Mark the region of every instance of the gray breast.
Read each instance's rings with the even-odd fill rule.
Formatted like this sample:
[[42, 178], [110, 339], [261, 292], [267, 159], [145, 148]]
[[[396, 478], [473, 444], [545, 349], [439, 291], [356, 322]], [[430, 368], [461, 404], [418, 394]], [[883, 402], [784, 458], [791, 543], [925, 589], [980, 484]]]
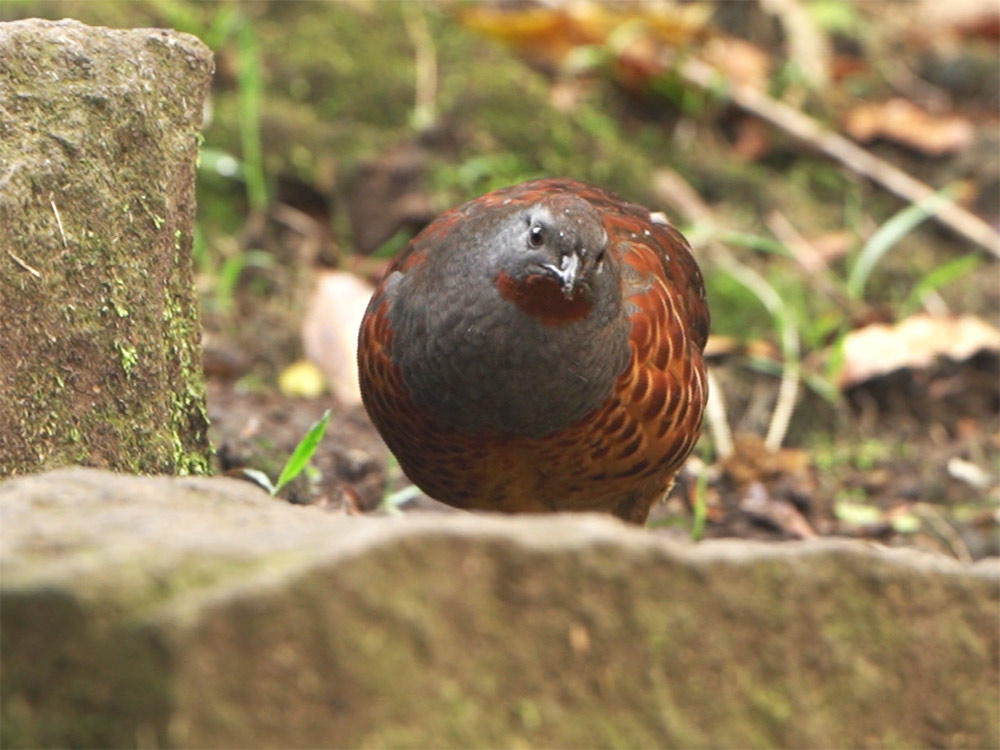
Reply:
[[628, 328], [619, 304], [597, 305], [586, 318], [559, 326], [544, 326], [501, 298], [492, 285], [455, 284], [435, 291], [434, 295], [408, 293], [409, 278], [404, 278], [393, 288], [390, 321], [393, 329], [392, 358], [401, 370], [405, 384], [415, 402], [435, 417], [443, 426], [470, 434], [491, 433], [538, 437], [572, 425], [602, 404], [610, 396], [616, 379], [628, 362]]

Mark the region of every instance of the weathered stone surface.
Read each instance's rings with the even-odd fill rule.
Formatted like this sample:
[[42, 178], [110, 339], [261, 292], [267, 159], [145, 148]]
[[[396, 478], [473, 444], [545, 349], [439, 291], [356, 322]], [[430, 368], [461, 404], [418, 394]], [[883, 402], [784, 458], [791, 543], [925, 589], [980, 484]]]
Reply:
[[315, 508], [289, 506], [235, 480], [121, 477], [94, 470], [68, 469], [0, 484], [3, 745], [345, 746], [626, 746], [996, 747], [998, 739], [998, 566], [995, 561], [969, 566], [924, 554], [845, 542], [769, 545], [735, 542], [680, 545], [602, 517], [503, 518], [462, 515], [389, 519], [333, 517]]
[[192, 282], [190, 253], [194, 212], [194, 173], [203, 102], [213, 73], [212, 53], [193, 36], [157, 29], [121, 30], [88, 27], [77, 22], [28, 20], [0, 24], [0, 476], [77, 463], [141, 472], [187, 473], [205, 470], [208, 461], [197, 302]]

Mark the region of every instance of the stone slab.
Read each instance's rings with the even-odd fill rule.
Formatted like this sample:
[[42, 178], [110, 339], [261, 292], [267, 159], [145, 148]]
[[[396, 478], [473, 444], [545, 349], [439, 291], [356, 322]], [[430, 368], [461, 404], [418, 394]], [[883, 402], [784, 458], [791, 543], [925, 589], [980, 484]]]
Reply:
[[996, 747], [998, 739], [998, 596], [1000, 567], [994, 559], [967, 566], [943, 557], [846, 541], [767, 544], [733, 541], [684, 544], [598, 516], [507, 517], [461, 514], [393, 518], [341, 517], [276, 501], [249, 484], [230, 479], [135, 477], [84, 469], [65, 469], [0, 484], [0, 678], [2, 682], [2, 746], [412, 747], [525, 746], [649, 747], [902, 746]]

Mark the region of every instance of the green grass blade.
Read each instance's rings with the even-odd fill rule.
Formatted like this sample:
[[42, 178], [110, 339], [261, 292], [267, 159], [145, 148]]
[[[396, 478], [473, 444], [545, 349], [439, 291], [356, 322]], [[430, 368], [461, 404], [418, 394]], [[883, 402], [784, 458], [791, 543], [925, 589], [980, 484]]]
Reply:
[[227, 7], [223, 6], [207, 28], [199, 35], [203, 42], [217, 53], [225, 42], [229, 39], [238, 28], [241, 21], [241, 15], [239, 10], [234, 6]]
[[696, 223], [685, 227], [684, 234], [695, 247], [700, 246], [712, 241], [720, 242], [728, 246], [748, 248], [763, 253], [785, 257], [792, 257], [792, 253], [783, 243], [768, 237], [751, 233], [720, 229], [710, 223]]
[[753, 250], [783, 257], [792, 257], [792, 253], [783, 243], [764, 236], [743, 232], [726, 231], [718, 233], [716, 240], [731, 246], [744, 247]]
[[309, 430], [296, 447], [283, 468], [272, 494], [279, 492], [287, 483], [291, 481], [303, 471], [311, 459], [324, 435], [332, 412], [328, 408], [323, 415]]
[[784, 438], [796, 403], [801, 375], [801, 356], [797, 317], [795, 311], [787, 305], [771, 284], [755, 270], [726, 255], [717, 260], [719, 269], [751, 292], [771, 314], [779, 333], [783, 360], [782, 374], [778, 397], [765, 440], [765, 445], [771, 450], [777, 450]]
[[266, 209], [268, 202], [267, 186], [264, 172], [260, 128], [260, 103], [263, 86], [259, 46], [252, 20], [244, 18], [238, 32], [239, 62], [239, 121], [244, 171], [248, 199], [253, 209], [260, 211]]
[[708, 473], [707, 468], [703, 468], [699, 473], [696, 482], [693, 504], [693, 516], [691, 530], [690, 534], [693, 541], [700, 541], [704, 534], [705, 524], [707, 517], [707, 495]]
[[226, 259], [219, 271], [216, 282], [215, 297], [216, 304], [219, 311], [226, 314], [232, 311], [234, 302], [234, 291], [239, 278], [246, 264], [246, 258], [244, 254], [239, 254]]
[[917, 309], [927, 295], [978, 269], [982, 261], [981, 257], [972, 254], [959, 257], [935, 268], [928, 272], [915, 286], [901, 306], [900, 317], [906, 317]]
[[937, 210], [942, 200], [951, 190], [946, 188], [898, 212], [881, 226], [869, 239], [859, 254], [850, 272], [847, 284], [848, 294], [855, 299], [861, 299], [868, 280], [872, 272], [887, 252], [916, 227]]

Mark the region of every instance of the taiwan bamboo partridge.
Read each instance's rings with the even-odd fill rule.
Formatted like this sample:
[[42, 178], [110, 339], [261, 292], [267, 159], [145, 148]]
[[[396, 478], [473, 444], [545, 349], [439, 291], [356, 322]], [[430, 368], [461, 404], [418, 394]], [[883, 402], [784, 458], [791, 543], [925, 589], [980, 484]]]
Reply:
[[370, 302], [361, 327], [358, 354], [362, 396], [369, 415], [409, 478], [432, 497], [456, 507], [507, 512], [606, 511], [634, 523], [644, 523], [653, 504], [665, 494], [698, 437], [707, 394], [703, 352], [710, 321], [702, 278], [685, 238], [664, 219], [598, 188], [565, 179], [541, 179], [490, 193], [442, 214], [413, 239], [387, 271]]

